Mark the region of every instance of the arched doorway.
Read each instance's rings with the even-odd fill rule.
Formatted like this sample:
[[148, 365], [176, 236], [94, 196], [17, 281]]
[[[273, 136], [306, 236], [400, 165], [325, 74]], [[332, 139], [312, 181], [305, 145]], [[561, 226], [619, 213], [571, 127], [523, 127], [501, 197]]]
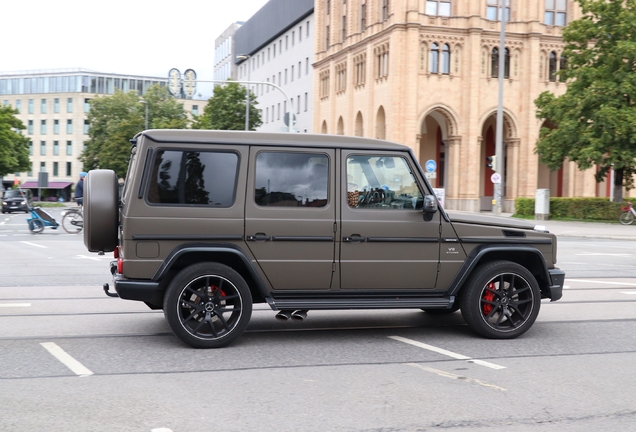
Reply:
[[364, 133], [363, 120], [361, 112], [358, 112], [356, 117], [355, 124], [355, 136], [362, 137], [364, 136]]
[[376, 121], [376, 139], [386, 139], [386, 118], [384, 109], [381, 105], [377, 112]]

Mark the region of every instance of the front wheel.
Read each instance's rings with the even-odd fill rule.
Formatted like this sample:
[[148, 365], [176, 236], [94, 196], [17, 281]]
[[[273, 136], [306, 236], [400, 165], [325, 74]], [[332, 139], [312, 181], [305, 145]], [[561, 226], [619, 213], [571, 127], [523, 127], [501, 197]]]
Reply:
[[44, 228], [44, 224], [42, 220], [38, 219], [31, 219], [28, 224], [30, 231], [35, 234], [38, 234], [43, 232]]
[[80, 212], [72, 210], [65, 213], [62, 219], [62, 226], [67, 233], [72, 234], [77, 234], [82, 230], [83, 226], [83, 218]]
[[622, 213], [619, 217], [619, 220], [621, 224], [626, 225], [631, 225], [634, 221], [635, 217], [633, 213], [631, 211], [627, 211]]
[[508, 261], [493, 261], [477, 267], [462, 290], [461, 299], [461, 312], [470, 329], [483, 336], [494, 339], [510, 339], [519, 336], [527, 331], [534, 323], [538, 315], [540, 307], [540, 291], [536, 279], [526, 268], [516, 263]]
[[239, 337], [248, 325], [252, 311], [252, 300], [250, 291], [243, 278], [233, 269], [225, 265], [214, 263], [199, 263], [186, 268], [177, 274], [168, 287], [164, 300], [164, 314], [175, 335], [194, 348], [218, 348], [228, 345]]

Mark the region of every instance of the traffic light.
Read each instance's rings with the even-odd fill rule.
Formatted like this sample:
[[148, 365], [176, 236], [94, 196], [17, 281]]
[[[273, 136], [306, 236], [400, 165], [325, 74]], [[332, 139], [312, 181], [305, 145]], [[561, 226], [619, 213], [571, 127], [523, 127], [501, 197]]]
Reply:
[[487, 156], [486, 158], [487, 162], [486, 166], [491, 169], [491, 170], [496, 171], [496, 155], [491, 155], [493, 156]]

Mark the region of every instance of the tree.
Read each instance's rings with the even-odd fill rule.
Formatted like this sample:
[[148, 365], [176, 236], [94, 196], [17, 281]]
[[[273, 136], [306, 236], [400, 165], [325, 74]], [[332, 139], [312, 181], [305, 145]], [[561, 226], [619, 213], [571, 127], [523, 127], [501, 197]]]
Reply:
[[24, 124], [14, 115], [19, 113], [10, 106], [0, 106], [0, 177], [10, 173], [29, 171], [31, 168], [31, 163], [29, 157], [29, 139], [21, 134], [20, 131], [25, 129]]
[[114, 170], [120, 178], [125, 177], [130, 155], [130, 140], [138, 133], [145, 129], [146, 107], [148, 111], [148, 128], [162, 129], [169, 128], [181, 129], [188, 126], [187, 116], [182, 106], [170, 96], [166, 88], [155, 85], [148, 88], [142, 100], [135, 92], [124, 93], [118, 90], [113, 96], [96, 97], [91, 100], [91, 106], [88, 119], [90, 125], [89, 138], [85, 143], [85, 148], [80, 157], [86, 170], [95, 168], [110, 169]]
[[[246, 87], [236, 82], [229, 81], [227, 84], [216, 86], [214, 89], [213, 96], [209, 99], [202, 115], [196, 117], [192, 127], [196, 129], [233, 130], [245, 130], [245, 115]], [[250, 90], [249, 103], [249, 130], [253, 130], [262, 125], [260, 110], [256, 107], [258, 103], [255, 96]]]
[[636, 170], [636, 0], [575, 0], [582, 6], [583, 18], [570, 23], [563, 31], [565, 46], [563, 54], [567, 60], [567, 67], [559, 74], [568, 82], [566, 93], [558, 97], [545, 91], [535, 100], [538, 118], [549, 120], [555, 127], [550, 129], [543, 128], [535, 151], [540, 155], [540, 160], [552, 169], [558, 169], [566, 158], [577, 163], [582, 170], [597, 166], [596, 181], [601, 182], [607, 175], [610, 169], [614, 168], [614, 199], [621, 202], [623, 185], [629, 190], [634, 187], [633, 176]]

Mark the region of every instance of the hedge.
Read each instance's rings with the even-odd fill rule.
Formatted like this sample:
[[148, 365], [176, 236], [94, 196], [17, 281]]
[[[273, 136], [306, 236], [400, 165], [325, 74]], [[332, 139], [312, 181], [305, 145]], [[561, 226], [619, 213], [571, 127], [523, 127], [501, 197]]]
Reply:
[[[607, 221], [617, 221], [621, 211], [621, 207], [627, 203], [612, 202], [605, 198], [571, 198], [551, 197], [549, 203], [550, 208], [549, 219], [567, 219]], [[517, 198], [515, 201], [515, 212], [514, 216], [526, 218], [526, 217], [533, 218], [535, 214], [535, 198]]]

